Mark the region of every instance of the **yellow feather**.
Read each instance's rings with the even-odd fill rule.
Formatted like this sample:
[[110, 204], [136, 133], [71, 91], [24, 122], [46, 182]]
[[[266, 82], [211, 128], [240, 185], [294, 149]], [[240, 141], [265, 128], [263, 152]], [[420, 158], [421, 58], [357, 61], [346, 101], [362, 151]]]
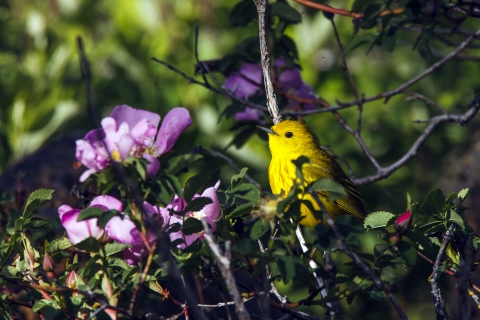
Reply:
[[[272, 127], [269, 136], [269, 146], [272, 156], [268, 172], [271, 189], [274, 194], [288, 193], [293, 186], [296, 178], [296, 167], [292, 161], [298, 159], [301, 155], [310, 158], [310, 163], [303, 165], [302, 170], [305, 186], [321, 178], [329, 178], [343, 186], [348, 194], [346, 198], [335, 201], [328, 201], [326, 193], [321, 192], [317, 193], [330, 215], [334, 218], [344, 214], [351, 214], [363, 220], [367, 213], [366, 204], [358, 191], [345, 174], [340, 165], [325, 151], [319, 147], [313, 135], [303, 123], [295, 120], [285, 120]], [[300, 207], [303, 218], [299, 223], [312, 227], [323, 221], [317, 219], [305, 204]], [[321, 210], [311, 194], [300, 194], [301, 198], [311, 202], [315, 210]]]

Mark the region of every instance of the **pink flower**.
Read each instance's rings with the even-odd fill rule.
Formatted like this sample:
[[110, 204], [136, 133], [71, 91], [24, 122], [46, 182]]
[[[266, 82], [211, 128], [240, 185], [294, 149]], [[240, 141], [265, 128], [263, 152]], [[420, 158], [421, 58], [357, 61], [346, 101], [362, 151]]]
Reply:
[[[218, 189], [220, 182], [218, 181], [214, 187], [207, 188], [201, 195], [195, 195], [194, 198], [201, 197], [209, 197], [213, 202], [204, 206], [202, 210], [194, 212], [189, 212], [185, 215], [185, 219], [189, 218], [204, 219], [210, 225], [210, 232], [215, 232], [216, 228], [215, 222], [220, 217], [220, 208], [218, 198], [216, 192]], [[170, 210], [181, 212], [187, 205], [183, 199], [177, 197], [165, 208], [160, 210], [164, 222], [164, 226], [178, 223], [183, 226], [184, 218], [177, 214], [170, 215]], [[181, 230], [170, 233], [170, 239], [172, 242], [177, 239], [182, 239], [183, 243], [177, 245], [178, 248], [183, 249], [190, 245], [198, 239], [203, 240], [205, 236], [202, 232], [185, 236]]]
[[[226, 90], [240, 98], [245, 99], [258, 93], [263, 92], [262, 75], [262, 70], [259, 65], [251, 63], [244, 63], [239, 70], [227, 77], [224, 86]], [[284, 58], [279, 58], [274, 64], [273, 70], [279, 84], [282, 92], [308, 100], [316, 101], [317, 97], [313, 90], [308, 84], [304, 83], [301, 77], [299, 68], [295, 67], [287, 68]], [[247, 107], [244, 111], [235, 113], [235, 121], [256, 121], [262, 124], [262, 111]], [[299, 105], [302, 110], [309, 110], [317, 107], [312, 104], [305, 104], [289, 98], [288, 107], [291, 108]]]
[[398, 233], [400, 236], [409, 232], [411, 228], [413, 219], [413, 215], [410, 211], [406, 211], [406, 212], [399, 216], [395, 222], [394, 224], [394, 228]]
[[80, 221], [76, 221], [81, 211], [80, 209], [74, 209], [67, 205], [63, 205], [57, 209], [59, 214], [62, 226], [66, 229], [68, 237], [73, 245], [77, 244], [90, 237], [95, 237], [93, 238], [99, 239], [104, 236], [104, 230], [97, 226], [97, 220], [96, 218]]
[[154, 175], [159, 170], [160, 164], [157, 157], [171, 149], [180, 135], [192, 122], [188, 111], [184, 108], [173, 108], [166, 116], [157, 133], [157, 129], [160, 122], [160, 115], [148, 111], [135, 109], [125, 105], [115, 107], [110, 116], [103, 119], [101, 123], [102, 128], [90, 131], [83, 139], [77, 140], [76, 159], [89, 169], [84, 172], [80, 178], [81, 182], [85, 181], [92, 173], [98, 172], [109, 166], [111, 159], [120, 162], [129, 157], [144, 157], [149, 163], [147, 170], [150, 175]]

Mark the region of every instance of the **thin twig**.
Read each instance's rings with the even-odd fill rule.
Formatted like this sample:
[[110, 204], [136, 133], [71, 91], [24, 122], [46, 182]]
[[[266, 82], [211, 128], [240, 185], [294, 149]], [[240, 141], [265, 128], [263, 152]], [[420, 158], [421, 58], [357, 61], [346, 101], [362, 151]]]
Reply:
[[400, 319], [404, 320], [408, 320], [407, 316], [399, 304], [395, 296], [387, 286], [374, 271], [353, 252], [347, 244], [344, 237], [336, 226], [335, 222], [326, 209], [324, 205], [318, 196], [317, 191], [311, 191], [310, 193], [314, 198], [317, 203], [320, 207], [323, 215], [327, 223], [335, 235], [338, 241], [338, 248], [342, 251], [353, 260], [362, 271], [365, 274], [371, 279], [372, 279], [376, 287], [385, 293], [399, 316]]
[[282, 116], [279, 109], [274, 90], [271, 78], [270, 59], [268, 51], [266, 31], [266, 21], [265, 17], [268, 3], [268, 0], [254, 0], [257, 10], [259, 22], [259, 37], [261, 56], [261, 63], [267, 100], [267, 107], [270, 114], [272, 120], [274, 124], [279, 124], [282, 120]]
[[[335, 14], [351, 17], [355, 19], [359, 19], [363, 17], [365, 13], [359, 13], [353, 12], [346, 10], [334, 8], [328, 5], [315, 2], [307, 0], [294, 0], [297, 2], [308, 7]], [[379, 17], [383, 17], [389, 15], [397, 15], [401, 14], [405, 12], [405, 8], [397, 8], [395, 9], [382, 11], [379, 15]]]
[[433, 298], [435, 307], [436, 319], [439, 320], [450, 319], [446, 310], [445, 303], [442, 298], [440, 289], [439, 289], [437, 280], [438, 278], [438, 273], [441, 261], [444, 253], [448, 245], [454, 234], [453, 232], [455, 227], [456, 226], [452, 223], [445, 234], [437, 256], [435, 262], [433, 269], [432, 274], [429, 279], [431, 285]]
[[151, 247], [150, 247], [148, 256], [147, 261], [143, 270], [139, 281], [136, 285], [134, 292], [131, 299], [129, 309], [129, 313], [132, 314], [134, 313], [134, 310], [136, 299], [140, 290], [142, 286], [145, 281], [152, 263], [155, 252], [157, 247], [157, 243], [155, 241]]
[[471, 314], [470, 309], [468, 306], [467, 298], [469, 289], [467, 286], [468, 281], [470, 277], [471, 269], [473, 262], [474, 256], [472, 248], [472, 237], [470, 234], [467, 239], [463, 248], [464, 250], [463, 255], [466, 259], [461, 259], [460, 263], [459, 274], [459, 280], [457, 285], [458, 293], [458, 304], [457, 308], [458, 312], [458, 320], [467, 320], [471, 318]]
[[444, 108], [436, 102], [423, 95], [419, 93], [407, 91], [402, 92], [410, 97], [406, 98], [407, 101], [417, 99], [419, 99], [425, 102], [426, 104], [431, 105], [435, 107], [440, 110], [443, 114], [449, 114], [449, 112]]
[[[267, 280], [270, 282], [270, 290], [269, 292], [273, 294], [276, 298], [276, 299], [282, 303], [287, 303], [288, 301], [288, 296], [282, 297], [278, 291], [278, 290], [271, 279], [271, 276], [268, 264], [265, 264], [265, 268]], [[266, 249], [264, 248], [262, 243], [260, 239], [258, 239], [258, 241], [259, 247], [261, 252], [264, 253], [266, 252]]]
[[235, 280], [231, 268], [230, 245], [230, 241], [225, 241], [225, 255], [221, 253], [221, 249], [214, 239], [210, 232], [209, 227], [206, 221], [202, 218], [202, 223], [203, 225], [205, 238], [214, 256], [218, 266], [225, 281], [226, 286], [232, 298], [235, 303], [236, 308], [236, 312], [240, 320], [246, 320], [251, 319], [249, 314], [246, 309], [240, 296], [239, 292], [235, 283]]
[[94, 96], [94, 92], [92, 86], [92, 78], [91, 73], [90, 64], [86, 55], [84, 49], [83, 39], [78, 35], [76, 39], [80, 58], [80, 66], [82, 77], [85, 82], [85, 87], [87, 99], [87, 105], [89, 114], [94, 126], [99, 128], [100, 124], [98, 113], [95, 102]]

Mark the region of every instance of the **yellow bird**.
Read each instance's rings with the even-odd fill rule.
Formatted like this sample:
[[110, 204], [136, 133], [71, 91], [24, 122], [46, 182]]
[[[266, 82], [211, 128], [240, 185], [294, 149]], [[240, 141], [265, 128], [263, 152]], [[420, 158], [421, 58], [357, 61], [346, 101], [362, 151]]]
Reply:
[[[269, 134], [269, 146], [272, 157], [268, 171], [270, 186], [274, 194], [288, 193], [293, 186], [296, 178], [296, 167], [292, 161], [302, 156], [308, 157], [310, 162], [302, 166], [305, 186], [321, 178], [329, 178], [344, 187], [347, 193], [347, 198], [334, 201], [328, 201], [327, 196], [324, 192], [318, 192], [319, 197], [329, 213], [334, 218], [346, 214], [353, 215], [363, 220], [368, 213], [365, 202], [356, 188], [335, 159], [320, 147], [309, 129], [301, 122], [294, 120], [285, 120], [269, 128], [258, 127]], [[303, 217], [300, 224], [314, 228], [320, 221], [303, 203], [300, 209]], [[316, 211], [321, 209], [311, 194], [305, 193], [300, 197], [311, 202]]]

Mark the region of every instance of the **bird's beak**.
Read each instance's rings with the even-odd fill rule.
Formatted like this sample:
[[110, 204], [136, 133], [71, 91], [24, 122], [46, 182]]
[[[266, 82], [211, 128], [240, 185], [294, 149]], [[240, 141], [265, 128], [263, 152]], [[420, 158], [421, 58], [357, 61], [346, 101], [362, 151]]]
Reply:
[[272, 129], [260, 126], [258, 126], [256, 127], [263, 131], [269, 134], [278, 135], [277, 133], [272, 130]]

